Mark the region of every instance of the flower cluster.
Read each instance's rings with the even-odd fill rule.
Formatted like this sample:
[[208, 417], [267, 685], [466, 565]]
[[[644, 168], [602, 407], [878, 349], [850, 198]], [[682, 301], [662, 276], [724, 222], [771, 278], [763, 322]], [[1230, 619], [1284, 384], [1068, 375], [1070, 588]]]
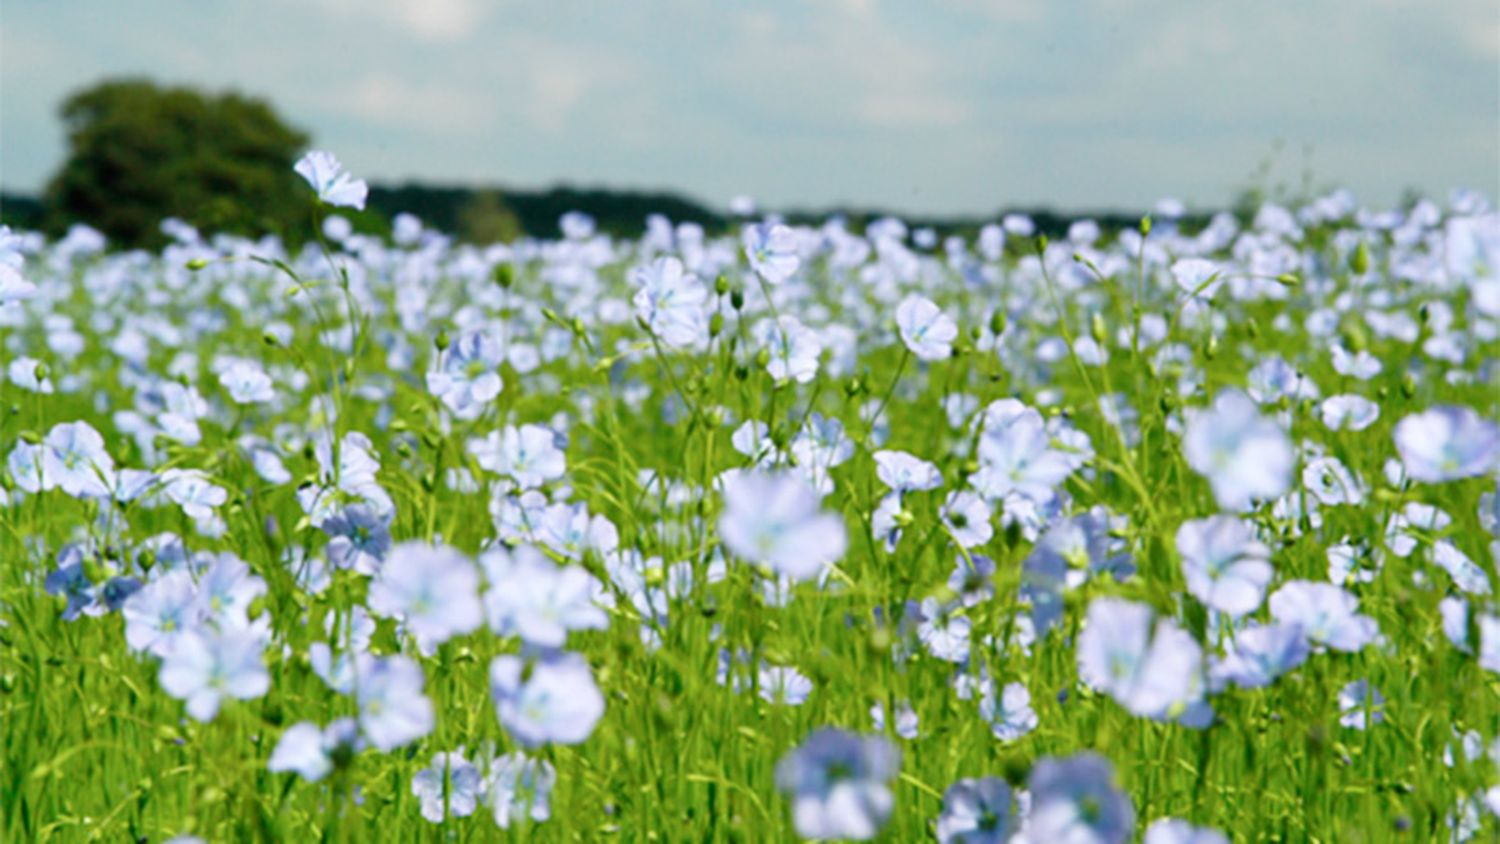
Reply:
[[[318, 196], [321, 229], [308, 245], [210, 235], [171, 220], [161, 253], [116, 252], [85, 226], [58, 240], [0, 229], [0, 329], [8, 352], [0, 518], [5, 546], [0, 711], [16, 764], [17, 838], [43, 838], [32, 807], [132, 824], [133, 834], [249, 835], [225, 813], [245, 808], [269, 837], [421, 838], [407, 823], [443, 825], [446, 839], [543, 824], [566, 838], [938, 840], [944, 842], [1224, 842], [1235, 836], [1375, 837], [1419, 823], [1423, 839], [1475, 840], [1500, 812], [1499, 608], [1492, 585], [1500, 549], [1500, 216], [1474, 193], [1382, 213], [1339, 191], [1298, 206], [1191, 218], [1170, 202], [1154, 222], [1116, 230], [1087, 219], [1041, 238], [1036, 220], [1011, 214], [973, 234], [912, 227], [896, 218], [797, 225], [768, 217], [719, 232], [653, 215], [639, 239], [614, 238], [576, 211], [559, 220], [560, 237], [467, 245], [402, 214], [387, 237], [358, 233], [340, 209], [362, 210], [368, 189], [327, 152], [311, 152], [294, 167]], [[46, 801], [73, 755], [99, 762], [108, 805]], [[43, 723], [43, 707], [80, 707], [79, 726]], [[1343, 800], [1369, 814], [1355, 823], [1328, 808]], [[240, 780], [208, 789], [205, 770]]]

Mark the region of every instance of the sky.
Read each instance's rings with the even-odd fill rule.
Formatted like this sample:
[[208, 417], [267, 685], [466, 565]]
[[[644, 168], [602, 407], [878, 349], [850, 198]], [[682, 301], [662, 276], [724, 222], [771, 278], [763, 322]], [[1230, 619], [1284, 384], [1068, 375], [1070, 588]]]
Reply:
[[1166, 196], [1203, 210], [1228, 203], [1246, 187], [1346, 186], [1370, 206], [1393, 203], [1410, 187], [1438, 197], [1461, 185], [1500, 195], [1500, 1], [1478, 0], [783, 0], [733, 3], [709, 0], [6, 0], [0, 13], [0, 189], [38, 191], [66, 154], [57, 108], [71, 90], [124, 74], [260, 96], [369, 181], [495, 184], [531, 188], [555, 184], [677, 190], [720, 208], [741, 193], [775, 209], [871, 206], [913, 213], [982, 213], [1012, 206], [1091, 210], [1143, 208]]

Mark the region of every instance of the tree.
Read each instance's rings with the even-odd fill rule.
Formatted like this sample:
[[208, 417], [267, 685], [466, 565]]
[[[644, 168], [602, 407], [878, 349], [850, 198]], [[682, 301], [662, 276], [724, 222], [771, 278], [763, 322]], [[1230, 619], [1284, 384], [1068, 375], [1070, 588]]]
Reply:
[[513, 241], [523, 233], [518, 217], [506, 204], [497, 191], [487, 189], [474, 192], [470, 198], [458, 211], [457, 235], [466, 242], [482, 245]]
[[69, 96], [61, 108], [69, 143], [69, 156], [47, 187], [46, 198], [54, 229], [81, 219], [123, 245], [158, 245], [163, 239], [158, 226], [166, 217], [178, 217], [203, 229], [254, 235], [306, 227], [312, 197], [291, 169], [296, 157], [309, 140], [304, 133], [285, 124], [265, 101], [232, 92], [212, 96], [186, 87], [160, 87], [147, 80], [107, 81]]

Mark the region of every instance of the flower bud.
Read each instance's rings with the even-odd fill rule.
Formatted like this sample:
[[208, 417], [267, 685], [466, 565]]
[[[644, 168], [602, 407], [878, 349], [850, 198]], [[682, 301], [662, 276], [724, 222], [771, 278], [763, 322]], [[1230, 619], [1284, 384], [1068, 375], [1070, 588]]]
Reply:
[[98, 559], [90, 555], [85, 557], [83, 561], [83, 568], [86, 576], [90, 582], [97, 585], [102, 584], [109, 579], [109, 571], [100, 563]]
[[1361, 325], [1355, 321], [1350, 321], [1341, 328], [1341, 337], [1346, 347], [1354, 352], [1367, 351], [1369, 346], [1368, 337]]
[[1370, 256], [1368, 246], [1364, 240], [1360, 240], [1351, 254], [1349, 260], [1349, 268], [1355, 275], [1362, 276], [1370, 270]]
[[997, 308], [990, 316], [989, 323], [990, 331], [997, 336], [1003, 333], [1007, 326], [1007, 317], [1004, 309]]
[[503, 289], [509, 289], [514, 283], [515, 270], [512, 264], [505, 262], [501, 262], [494, 267], [491, 274], [492, 281], [497, 285]]
[[649, 586], [658, 587], [666, 582], [666, 573], [663, 567], [659, 565], [654, 565], [647, 568], [644, 573], [644, 577], [645, 583]]
[[783, 424], [776, 426], [770, 430], [769, 437], [778, 450], [784, 449], [790, 439], [791, 433], [788, 425]]
[[1019, 521], [1012, 521], [1005, 526], [1004, 534], [1006, 547], [1014, 548], [1020, 543], [1023, 537], [1022, 527]]

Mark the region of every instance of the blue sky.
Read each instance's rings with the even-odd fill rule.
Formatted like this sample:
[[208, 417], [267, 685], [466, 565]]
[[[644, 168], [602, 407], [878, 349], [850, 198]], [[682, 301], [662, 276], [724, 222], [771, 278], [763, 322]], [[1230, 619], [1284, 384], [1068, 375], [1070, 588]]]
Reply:
[[129, 0], [6, 0], [0, 19], [0, 187], [37, 190], [64, 156], [57, 106], [69, 91], [104, 77], [127, 74], [261, 95], [364, 178], [538, 186], [555, 183], [677, 189], [720, 206], [741, 192], [779, 208], [855, 203], [918, 212], [972, 212], [1038, 204], [1068, 209], [1141, 208], [1166, 195], [1202, 208], [1226, 202], [1272, 157], [1272, 181], [1349, 186], [1368, 204], [1392, 203], [1407, 186], [1439, 195], [1460, 184], [1500, 194], [1500, 4], [1492, 0], [909, 0], [816, 0], [730, 3], [701, 0]]

